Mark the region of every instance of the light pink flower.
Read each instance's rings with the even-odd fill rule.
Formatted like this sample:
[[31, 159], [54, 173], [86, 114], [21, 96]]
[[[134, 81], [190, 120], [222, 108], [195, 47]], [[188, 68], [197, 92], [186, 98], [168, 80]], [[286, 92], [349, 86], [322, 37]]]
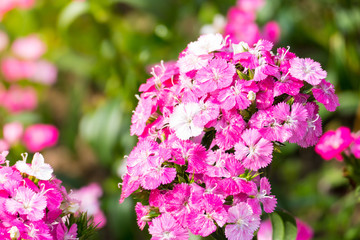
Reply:
[[3, 58], [1, 62], [1, 70], [4, 76], [7, 81], [14, 82], [23, 79], [31, 79], [34, 74], [36, 70], [36, 65], [34, 62], [15, 59], [16, 58], [6, 57], [8, 58]]
[[130, 130], [130, 134], [139, 136], [142, 134], [144, 130], [148, 120], [152, 112], [152, 109], [153, 103], [150, 97], [148, 98], [140, 98], [140, 99], [131, 119], [132, 124]]
[[321, 67], [321, 65], [317, 62], [309, 58], [301, 58], [297, 57], [290, 60], [290, 64], [291, 66], [289, 70], [290, 74], [294, 77], [300, 80], [303, 80], [307, 82], [312, 85], [318, 85], [321, 81], [321, 80], [326, 78], [327, 74]]
[[265, 1], [263, 0], [237, 0], [237, 1], [236, 5], [241, 9], [250, 12], [254, 12], [260, 9], [261, 8], [265, 5]]
[[227, 224], [225, 228], [225, 233], [226, 237], [230, 240], [251, 240], [255, 231], [259, 228], [260, 222], [260, 216], [253, 213], [253, 211], [249, 204], [242, 202], [236, 205], [231, 207], [228, 211], [228, 219]]
[[87, 212], [88, 216], [94, 216], [94, 223], [98, 228], [102, 228], [106, 223], [106, 219], [100, 207], [100, 203], [99, 200], [103, 193], [101, 186], [97, 183], [92, 183], [90, 184], [72, 192], [72, 197], [75, 199], [79, 200], [80, 204], [79, 211], [83, 212]]
[[150, 219], [151, 218], [146, 216], [150, 213], [150, 208], [149, 206], [145, 206], [140, 202], [138, 202], [135, 207], [135, 211], [137, 216], [137, 223], [140, 229], [143, 230], [146, 225], [146, 221], [147, 223]]
[[40, 61], [35, 62], [35, 65], [33, 75], [32, 75], [30, 80], [34, 82], [40, 83], [46, 85], [51, 85], [55, 83], [57, 78], [57, 68], [53, 64], [49, 62], [44, 60], [40, 60]]
[[[0, 52], [4, 51], [7, 47], [9, 43], [9, 39], [7, 34], [5, 32], [1, 31], [0, 32]], [[1, 9], [0, 10], [0, 15], [1, 13]], [[1, 5], [0, 7], [1, 8]]]
[[55, 126], [46, 124], [34, 124], [26, 129], [23, 137], [23, 141], [28, 150], [32, 152], [40, 151], [44, 149], [45, 148], [54, 146], [57, 142], [59, 137], [59, 132], [57, 128]]
[[77, 239], [77, 225], [75, 224], [71, 225], [71, 226], [68, 230], [66, 226], [63, 222], [60, 222], [56, 227], [56, 236], [55, 240], [65, 240], [69, 239], [70, 240], [75, 239], [73, 240]]
[[149, 232], [152, 236], [151, 240], [187, 240], [189, 237], [188, 230], [184, 229], [181, 225], [179, 225], [171, 215], [167, 213], [163, 213], [160, 217], [156, 218], [153, 220], [151, 225], [149, 228]]
[[236, 71], [234, 66], [232, 64], [228, 64], [225, 59], [217, 58], [212, 59], [207, 66], [199, 70], [196, 75], [195, 78], [202, 90], [206, 92], [212, 92], [218, 89], [221, 89], [229, 86], [233, 82], [233, 78]]
[[11, 85], [11, 86], [3, 96], [3, 100], [0, 104], [4, 107], [9, 111], [13, 113], [16, 113], [27, 110], [33, 110], [37, 105], [37, 94], [34, 88], [30, 87], [28, 87], [22, 88], [16, 85]]
[[3, 128], [3, 136], [5, 140], [6, 141], [11, 145], [16, 143], [22, 138], [23, 130], [23, 125], [19, 122], [14, 122], [6, 124], [5, 124]]
[[35, 193], [34, 191], [29, 188], [21, 186], [12, 194], [12, 198], [7, 199], [5, 203], [5, 207], [6, 211], [13, 215], [18, 213], [21, 215], [26, 215], [27, 219], [31, 221], [36, 221], [42, 219], [45, 213], [44, 211], [47, 205], [46, 199], [43, 195]]
[[[26, 60], [36, 60], [40, 58], [46, 51], [46, 46], [42, 40], [40, 40], [40, 38], [35, 35], [29, 35], [29, 36], [21, 38], [16, 39], [13, 43], [11, 48], [14, 54], [19, 57]], [[21, 2], [25, 3], [27, 2], [23, 1]]]

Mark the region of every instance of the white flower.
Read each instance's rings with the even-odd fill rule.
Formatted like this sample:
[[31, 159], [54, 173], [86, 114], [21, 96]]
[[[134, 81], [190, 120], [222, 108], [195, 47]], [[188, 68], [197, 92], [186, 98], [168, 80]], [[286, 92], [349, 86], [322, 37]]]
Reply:
[[215, 33], [217, 34], [208, 34], [200, 36], [197, 41], [193, 42], [191, 42], [188, 46], [187, 53], [193, 54], [196, 55], [203, 55], [208, 54], [214, 51], [219, 50], [224, 47], [224, 41], [223, 36], [219, 33]]
[[180, 139], [185, 140], [189, 139], [191, 137], [198, 136], [202, 133], [203, 129], [203, 126], [196, 126], [193, 121], [196, 114], [198, 114], [201, 110], [200, 105], [197, 103], [187, 103], [185, 104], [181, 103], [175, 108], [173, 113], [170, 117], [170, 122], [169, 120], [170, 128], [175, 130], [175, 132], [176, 136]]
[[40, 180], [49, 180], [52, 176], [53, 169], [52, 168], [49, 164], [45, 163], [42, 154], [38, 153], [35, 153], [33, 158], [32, 161], [31, 165], [26, 164], [27, 156], [27, 152], [26, 154], [22, 154], [23, 158], [22, 162], [21, 160], [16, 162], [16, 167], [21, 173], [25, 173], [31, 176], [33, 176]]
[[239, 42], [238, 44], [232, 44], [232, 49], [234, 54], [236, 54], [249, 51], [249, 47], [247, 43], [243, 42]]

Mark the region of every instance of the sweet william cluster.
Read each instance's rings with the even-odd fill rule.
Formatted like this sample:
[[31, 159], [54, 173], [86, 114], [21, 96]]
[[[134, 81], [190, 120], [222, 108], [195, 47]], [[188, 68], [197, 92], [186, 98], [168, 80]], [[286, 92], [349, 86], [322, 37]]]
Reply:
[[[44, 162], [43, 156], [39, 153], [35, 153], [31, 163], [27, 163], [27, 154], [23, 154], [23, 160], [17, 161], [15, 165], [9, 167], [9, 161], [5, 159], [8, 153], [4, 151], [0, 155], [0, 235], [0, 239], [9, 240], [25, 239], [48, 240], [78, 239], [78, 226], [75, 220], [69, 222], [69, 218], [74, 219], [75, 214], [80, 214], [78, 211], [80, 202], [72, 198], [71, 194], [68, 194], [65, 188], [61, 185], [61, 181], [53, 176], [53, 170], [51, 166]], [[84, 218], [86, 231], [88, 222]], [[93, 228], [90, 224], [88, 228]]]
[[317, 102], [322, 103], [330, 111], [334, 111], [339, 104], [332, 85], [325, 80], [326, 74], [319, 63], [307, 58], [299, 58], [287, 48], [279, 48], [275, 53], [271, 51], [273, 43], [260, 39], [253, 47], [243, 42], [235, 44], [220, 34], [201, 35], [198, 40], [190, 43], [180, 55], [177, 62], [163, 63], [153, 68], [151, 78], [144, 84], [140, 86], [139, 102], [132, 117], [131, 134], [139, 136], [139, 142], [127, 158], [127, 172], [123, 177], [121, 201], [135, 192], [137, 197], [144, 200], [136, 205], [138, 224], [142, 230], [147, 222], [152, 239], [188, 239], [189, 232], [196, 235], [207, 236], [223, 229], [228, 239], [251, 239], [259, 226], [262, 209], [270, 214], [276, 206], [276, 198], [270, 192], [270, 185], [267, 177], [260, 177], [263, 169], [271, 163], [274, 149], [281, 143], [288, 141], [306, 147], [316, 144], [322, 132]]

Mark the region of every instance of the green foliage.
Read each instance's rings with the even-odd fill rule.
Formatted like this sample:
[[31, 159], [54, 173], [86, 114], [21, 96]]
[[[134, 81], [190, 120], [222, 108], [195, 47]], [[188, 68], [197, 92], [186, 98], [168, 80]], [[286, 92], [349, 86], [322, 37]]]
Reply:
[[71, 214], [70, 215], [65, 223], [68, 229], [74, 224], [78, 225], [77, 226], [77, 237], [81, 240], [88, 240], [95, 239], [97, 230], [96, 226], [95, 226], [93, 221], [93, 217], [88, 217], [86, 212], [84, 213], [83, 213], [78, 216]]
[[272, 239], [275, 240], [295, 240], [297, 235], [297, 229], [296, 222], [293, 216], [283, 211], [274, 211], [274, 212], [270, 214], [270, 217], [272, 225], [273, 232]]

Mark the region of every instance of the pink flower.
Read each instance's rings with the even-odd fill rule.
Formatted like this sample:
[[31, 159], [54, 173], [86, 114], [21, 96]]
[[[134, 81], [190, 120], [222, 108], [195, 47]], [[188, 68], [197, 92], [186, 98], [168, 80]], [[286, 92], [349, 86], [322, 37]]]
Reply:
[[254, 12], [261, 8], [265, 5], [265, 1], [263, 0], [237, 0], [236, 6], [239, 7], [239, 8], [249, 12]]
[[40, 60], [40, 61], [35, 62], [35, 65], [33, 74], [31, 77], [31, 81], [47, 85], [51, 85], [55, 83], [57, 78], [57, 68], [53, 64], [49, 62], [44, 60]]
[[[0, 32], [0, 52], [4, 51], [7, 47], [9, 43], [9, 39], [7, 34], [5, 32], [1, 31]], [[0, 15], [1, 13], [1, 5], [0, 7]]]
[[233, 82], [233, 78], [236, 71], [233, 65], [226, 62], [226, 60], [219, 58], [215, 58], [211, 60], [207, 66], [199, 70], [196, 75], [195, 78], [202, 90], [206, 92], [212, 92], [218, 89], [221, 89], [229, 86]]
[[69, 239], [69, 240], [73, 239], [77, 239], [77, 225], [75, 224], [71, 225], [71, 226], [68, 230], [66, 226], [63, 222], [61, 222], [57, 225], [56, 230], [56, 235], [55, 240], [64, 240]]
[[34, 62], [28, 61], [20, 60], [13, 58], [7, 57], [9, 58], [3, 58], [1, 62], [1, 70], [4, 76], [7, 81], [14, 82], [23, 79], [30, 79], [34, 74], [36, 70], [36, 65]]
[[27, 110], [33, 110], [37, 105], [37, 95], [35, 89], [31, 87], [22, 88], [16, 85], [11, 85], [7, 92], [3, 95], [3, 102], [0, 102], [0, 104], [4, 107], [9, 111], [13, 113], [15, 113]]
[[341, 127], [336, 130], [331, 130], [325, 133], [320, 139], [318, 143], [315, 147], [315, 151], [323, 158], [326, 160], [331, 160], [329, 159], [335, 158], [340, 161], [342, 161], [343, 157], [341, 155], [342, 151], [349, 147], [353, 140], [350, 129], [346, 127]]
[[23, 125], [19, 122], [13, 122], [11, 123], [5, 124], [3, 128], [3, 134], [5, 141], [11, 145], [16, 143], [22, 138], [23, 130]]
[[143, 132], [146, 126], [148, 120], [152, 112], [153, 101], [152, 101], [150, 97], [148, 98], [140, 98], [140, 99], [132, 117], [131, 121], [132, 123], [130, 130], [130, 134], [140, 136]]
[[272, 161], [273, 144], [269, 141], [263, 138], [262, 137], [258, 130], [254, 129], [246, 129], [241, 136], [241, 141], [235, 144], [235, 157], [239, 160], [241, 160], [245, 168], [247, 168], [256, 171], [261, 168], [265, 167]]
[[[29, 36], [21, 38], [16, 39], [13, 43], [11, 48], [12, 48], [13, 53], [19, 57], [26, 60], [36, 60], [40, 58], [46, 51], [46, 46], [43, 41], [39, 39], [40, 38], [35, 35], [29, 35]], [[22, 1], [22, 3], [27, 3], [24, 1]]]
[[268, 40], [272, 42], [278, 42], [280, 37], [281, 31], [280, 27], [278, 23], [274, 21], [269, 21], [271, 22], [266, 23], [266, 25], [264, 26], [262, 35], [264, 39]]
[[226, 223], [227, 219], [227, 213], [223, 206], [223, 201], [219, 196], [212, 194], [204, 194], [204, 200], [201, 207], [200, 203], [189, 215], [189, 220], [190, 224], [188, 224], [190, 231], [195, 234], [205, 237], [216, 231], [217, 227], [215, 224], [215, 222], [221, 227]]
[[5, 203], [5, 207], [6, 211], [13, 215], [18, 214], [22, 215], [26, 215], [28, 220], [35, 221], [42, 219], [45, 213], [44, 211], [47, 205], [46, 199], [43, 195], [35, 193], [34, 191], [26, 187], [20, 187], [12, 194], [12, 198], [7, 199]]
[[[255, 206], [259, 204], [260, 201], [263, 205], [264, 211], [267, 213], [272, 213], [276, 207], [277, 201], [276, 197], [274, 195], [270, 195], [271, 187], [269, 182], [267, 178], [263, 177], [260, 181], [260, 187], [259, 192], [256, 187], [256, 190], [250, 194], [255, 196], [256, 197], [252, 199], [248, 199], [248, 203], [249, 203], [253, 204], [250, 206]], [[259, 208], [257, 212], [261, 215], [261, 209]]]
[[152, 221], [152, 225], [149, 228], [149, 232], [152, 236], [151, 240], [165, 240], [163, 239], [172, 240], [187, 240], [189, 237], [188, 230], [187, 230], [180, 226], [170, 214], [166, 213], [165, 213], [160, 216], [161, 217], [156, 218]]
[[80, 204], [79, 211], [83, 212], [87, 212], [88, 216], [94, 216], [94, 223], [98, 228], [102, 228], [106, 223], [106, 219], [100, 207], [100, 203], [99, 200], [103, 193], [101, 186], [97, 183], [92, 183], [79, 189], [73, 191], [72, 196], [75, 199], [79, 200]]
[[307, 82], [312, 85], [318, 85], [321, 81], [321, 80], [326, 78], [327, 74], [326, 71], [322, 70], [322, 69], [319, 63], [309, 58], [299, 58], [297, 57], [290, 60], [290, 64], [291, 66], [289, 70], [290, 74], [294, 77], [300, 80], [303, 80]]
[[355, 139], [350, 148], [351, 152], [356, 158], [360, 159], [360, 136], [355, 136]]
[[45, 148], [54, 146], [57, 142], [59, 137], [59, 132], [57, 128], [55, 126], [46, 124], [34, 124], [26, 129], [23, 137], [23, 141], [28, 150], [32, 152], [40, 151]]
[[8, 143], [4, 140], [2, 139], [0, 139], [0, 152], [6, 151], [10, 149], [10, 147]]
[[135, 211], [137, 216], [137, 223], [140, 229], [143, 230], [146, 224], [150, 219], [151, 218], [146, 216], [150, 213], [150, 207], [148, 206], [143, 206], [142, 203], [138, 202], [135, 207]]
[[231, 207], [228, 211], [228, 219], [227, 224], [225, 228], [225, 233], [226, 237], [230, 240], [251, 240], [255, 231], [259, 228], [260, 222], [260, 216], [253, 213], [253, 211], [249, 204], [242, 202], [236, 205]]
[[315, 86], [312, 90], [315, 99], [319, 102], [323, 104], [328, 111], [335, 111], [338, 106], [340, 106], [338, 98], [335, 92], [334, 86], [330, 83], [323, 79], [320, 83], [319, 85]]
[[17, 0], [18, 7], [20, 8], [27, 9], [32, 8], [35, 4], [35, 0]]

